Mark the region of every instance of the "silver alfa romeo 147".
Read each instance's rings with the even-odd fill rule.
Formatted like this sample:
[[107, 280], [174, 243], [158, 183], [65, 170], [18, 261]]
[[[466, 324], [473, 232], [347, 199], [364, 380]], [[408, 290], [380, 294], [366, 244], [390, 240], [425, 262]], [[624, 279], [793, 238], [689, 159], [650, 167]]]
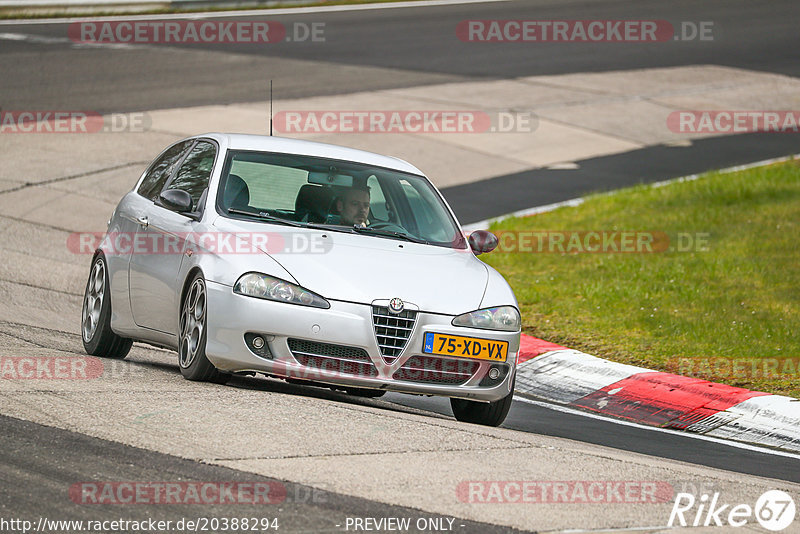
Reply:
[[497, 426], [504, 421], [512, 400], [521, 321], [515, 296], [502, 276], [475, 256], [495, 249], [497, 238], [484, 230], [466, 236], [441, 194], [419, 169], [399, 159], [337, 146], [275, 137], [213, 133], [185, 139], [167, 148], [144, 171], [133, 190], [121, 199], [93, 256], [83, 302], [81, 331], [85, 349], [90, 355], [125, 358], [134, 340], [176, 350], [181, 373], [186, 379], [224, 383], [235, 373], [253, 373], [341, 390], [353, 395], [376, 397], [388, 391], [450, 397], [454, 416], [461, 421]]

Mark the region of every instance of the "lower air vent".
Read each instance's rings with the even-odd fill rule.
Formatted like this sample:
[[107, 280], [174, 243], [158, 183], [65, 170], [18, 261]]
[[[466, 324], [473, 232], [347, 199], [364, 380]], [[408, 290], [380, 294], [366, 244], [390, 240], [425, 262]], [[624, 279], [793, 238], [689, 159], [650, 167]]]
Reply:
[[468, 381], [480, 367], [480, 363], [474, 360], [456, 359], [422, 356], [417, 355], [410, 358], [393, 375], [393, 379], [424, 383], [459, 385]]
[[295, 339], [288, 339], [288, 344], [293, 356], [301, 365], [328, 372], [357, 376], [370, 377], [378, 376], [377, 370], [364, 349], [353, 347]]

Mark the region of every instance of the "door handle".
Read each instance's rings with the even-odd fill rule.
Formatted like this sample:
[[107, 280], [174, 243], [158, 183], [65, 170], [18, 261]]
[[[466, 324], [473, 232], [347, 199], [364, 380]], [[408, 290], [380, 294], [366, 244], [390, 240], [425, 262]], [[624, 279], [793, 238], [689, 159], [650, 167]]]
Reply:
[[136, 218], [136, 222], [143, 227], [146, 228], [149, 226], [149, 220], [147, 216], [141, 216]]

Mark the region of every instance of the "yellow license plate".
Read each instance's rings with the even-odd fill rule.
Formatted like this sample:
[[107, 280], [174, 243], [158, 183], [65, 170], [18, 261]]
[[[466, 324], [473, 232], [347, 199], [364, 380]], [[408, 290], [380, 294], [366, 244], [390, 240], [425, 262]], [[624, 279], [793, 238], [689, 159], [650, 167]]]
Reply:
[[423, 353], [505, 362], [508, 354], [508, 342], [442, 334], [436, 333], [426, 333], [423, 346]]

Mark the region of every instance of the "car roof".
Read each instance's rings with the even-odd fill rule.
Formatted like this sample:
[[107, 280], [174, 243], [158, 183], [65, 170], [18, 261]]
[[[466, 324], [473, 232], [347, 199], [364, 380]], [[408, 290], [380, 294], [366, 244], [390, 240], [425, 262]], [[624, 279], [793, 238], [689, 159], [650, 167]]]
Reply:
[[230, 149], [274, 152], [314, 156], [362, 163], [425, 176], [419, 169], [407, 162], [398, 158], [331, 144], [308, 141], [275, 136], [225, 133], [214, 132], [196, 136], [195, 138], [205, 137], [216, 140]]

